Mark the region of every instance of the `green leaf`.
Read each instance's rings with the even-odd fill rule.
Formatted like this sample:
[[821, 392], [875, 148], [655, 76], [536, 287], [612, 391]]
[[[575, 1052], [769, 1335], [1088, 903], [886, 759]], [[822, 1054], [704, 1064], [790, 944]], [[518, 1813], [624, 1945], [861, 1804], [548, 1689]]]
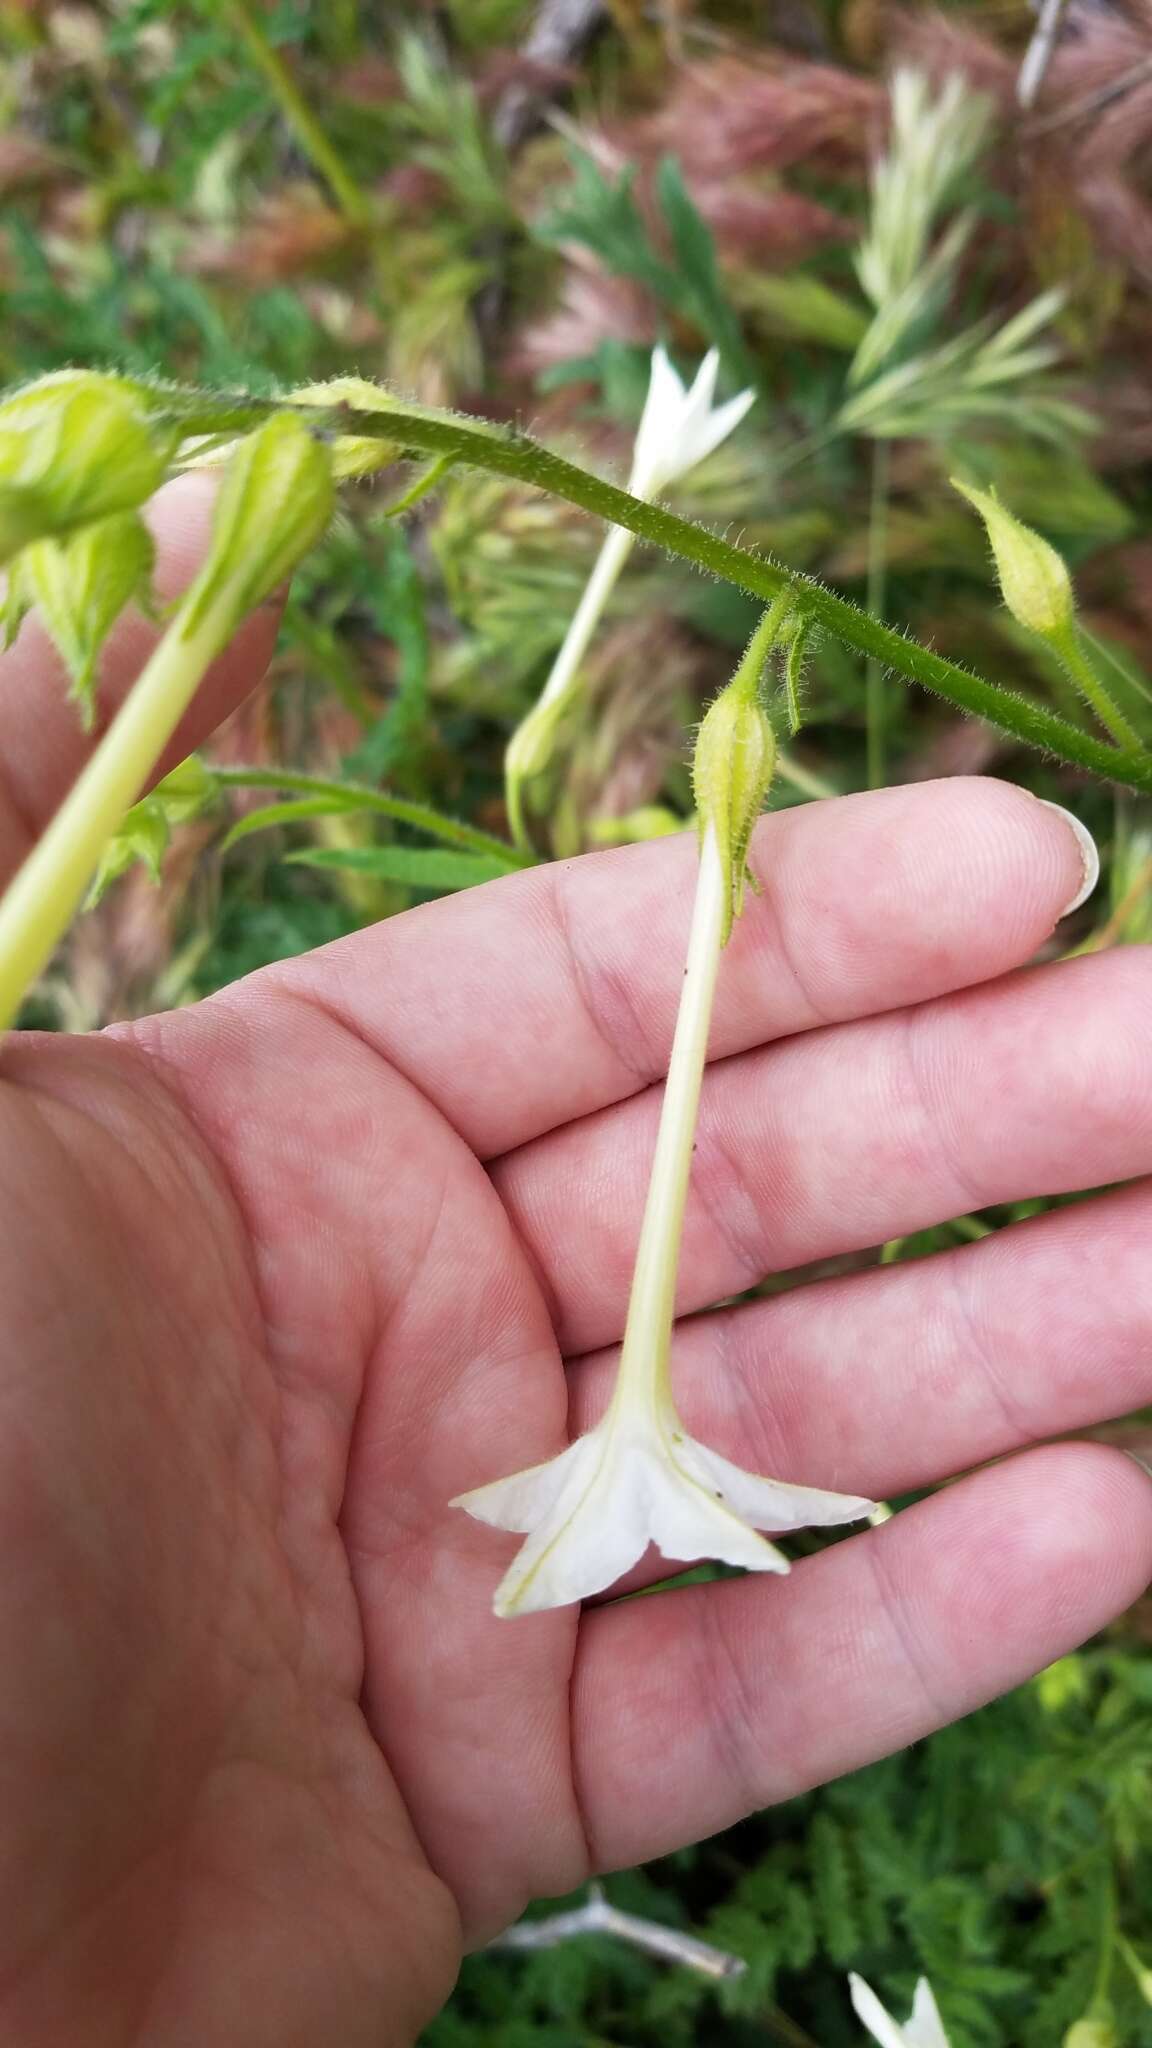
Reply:
[[690, 197], [675, 157], [663, 157], [657, 175], [657, 196], [670, 233], [681, 283], [681, 294], [704, 332], [716, 344], [729, 369], [745, 384], [762, 384], [762, 369], [745, 344], [737, 316], [728, 299], [722, 283], [712, 233]]
[[833, 1962], [844, 1968], [853, 1960], [860, 1943], [859, 1909], [857, 1900], [858, 1878], [852, 1857], [850, 1837], [827, 1812], [820, 1812], [814, 1818], [809, 1832], [808, 1845], [813, 1901], [824, 1948]]
[[782, 276], [756, 276], [741, 280], [741, 298], [746, 307], [763, 314], [788, 335], [849, 352], [855, 350], [870, 324], [863, 308], [813, 276], [800, 272]]
[[563, 204], [536, 226], [537, 238], [556, 245], [576, 241], [593, 251], [613, 274], [632, 277], [647, 287], [664, 304], [679, 310], [683, 304], [683, 291], [678, 274], [653, 251], [648, 233], [633, 196], [634, 167], [627, 167], [615, 184], [606, 179], [592, 158], [582, 151], [573, 155], [574, 179]]
[[426, 718], [429, 652], [424, 589], [410, 545], [402, 529], [391, 532], [379, 608], [400, 658], [394, 696], [387, 711], [344, 764], [349, 773], [370, 782], [396, 781], [396, 767], [411, 750]]
[[306, 849], [285, 857], [294, 865], [355, 871], [420, 890], [451, 892], [501, 878], [511, 871], [506, 865], [486, 856], [436, 849], [413, 849], [389, 846], [366, 848], [338, 848]]
[[354, 800], [344, 800], [331, 796], [287, 800], [260, 807], [234, 822], [222, 842], [221, 851], [226, 851], [243, 839], [266, 830], [315, 818], [346, 814], [361, 808]]
[[20, 599], [30, 597], [71, 678], [71, 694], [79, 701], [85, 727], [92, 724], [98, 662], [104, 643], [120, 615], [135, 598], [144, 610], [150, 610], [154, 542], [141, 517], [134, 511], [105, 518], [61, 539], [47, 538], [33, 544], [18, 558]]
[[[241, 768], [216, 770], [217, 787], [290, 789], [301, 792], [301, 802], [309, 807], [287, 816], [279, 804], [269, 806], [246, 822], [248, 830], [259, 830], [272, 823], [291, 822], [291, 816], [323, 816], [359, 811], [384, 816], [461, 847], [496, 863], [502, 873], [536, 864], [534, 857], [525, 855], [505, 841], [425, 805], [351, 783], [331, 781], [286, 769]], [[282, 814], [274, 818], [267, 814], [281, 810]], [[243, 836], [237, 827], [232, 836]]]
[[144, 865], [154, 882], [160, 883], [163, 863], [173, 827], [199, 816], [216, 800], [219, 785], [214, 774], [197, 755], [188, 756], [126, 813], [119, 829], [107, 845], [84, 906], [92, 909], [101, 899], [109, 886], [139, 861]]

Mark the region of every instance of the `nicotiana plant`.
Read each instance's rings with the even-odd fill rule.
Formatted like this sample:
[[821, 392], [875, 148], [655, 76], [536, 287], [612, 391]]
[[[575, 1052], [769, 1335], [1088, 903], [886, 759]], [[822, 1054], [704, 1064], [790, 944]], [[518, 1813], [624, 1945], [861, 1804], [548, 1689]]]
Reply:
[[[777, 749], [765, 677], [778, 664], [787, 723], [800, 722], [799, 665], [815, 631], [830, 634], [1055, 756], [1138, 790], [1152, 789], [1152, 756], [1117, 713], [1077, 624], [1060, 557], [986, 492], [966, 490], [988, 527], [1005, 600], [1020, 624], [1054, 648], [1111, 737], [1102, 739], [981, 679], [879, 623], [809, 578], [737, 547], [651, 501], [668, 482], [717, 446], [748, 409], [748, 392], [715, 408], [716, 359], [708, 357], [689, 386], [658, 350], [627, 493], [538, 446], [517, 431], [410, 404], [358, 379], [291, 392], [279, 401], [211, 393], [80, 370], [48, 377], [0, 403], [0, 554], [7, 563], [5, 618], [10, 634], [32, 603], [61, 651], [83, 714], [89, 714], [101, 646], [121, 609], [147, 592], [151, 555], [139, 513], [161, 481], [184, 466], [217, 462], [221, 476], [208, 555], [89, 762], [0, 902], [0, 1025], [9, 1024], [83, 899], [139, 853], [156, 867], [171, 823], [204, 807], [228, 783], [272, 784], [288, 795], [259, 822], [363, 810], [387, 815], [440, 843], [434, 851], [395, 847], [396, 876], [445, 890], [529, 864], [533, 852], [385, 791], [271, 771], [216, 773], [191, 763], [142, 796], [204, 673], [247, 614], [281, 584], [329, 524], [337, 480], [422, 455], [432, 460], [392, 509], [403, 510], [452, 463], [467, 463], [552, 490], [613, 527], [576, 619], [586, 645], [624, 536], [645, 538], [765, 599], [767, 608], [734, 678], [705, 715], [695, 750], [694, 776], [700, 855], [684, 982], [616, 1386], [603, 1421], [550, 1463], [476, 1488], [460, 1501], [474, 1515], [527, 1538], [496, 1593], [497, 1612], [509, 1615], [579, 1599], [615, 1583], [653, 1542], [666, 1555], [783, 1572], [788, 1562], [767, 1536], [804, 1525], [845, 1523], [873, 1513], [873, 1503], [744, 1472], [684, 1431], [668, 1376], [676, 1271], [712, 1002], [722, 951], [743, 896], [750, 838], [771, 780]], [[580, 645], [543, 695], [542, 752], [510, 746], [509, 788], [516, 792], [555, 741], [550, 707], [578, 686]]]
[[669, 1374], [678, 1257], [713, 1000], [721, 954], [744, 894], [750, 838], [771, 782], [776, 742], [761, 696], [763, 671], [775, 644], [787, 631], [787, 592], [765, 614], [733, 679], [712, 705], [701, 726], [693, 762], [701, 851], [684, 978], [615, 1388], [603, 1420], [552, 1460], [467, 1493], [456, 1503], [484, 1521], [527, 1536], [495, 1594], [496, 1614], [509, 1616], [580, 1600], [613, 1584], [654, 1544], [665, 1557], [687, 1561], [708, 1557], [753, 1570], [788, 1571], [786, 1557], [760, 1533], [851, 1522], [872, 1513], [872, 1501], [763, 1478], [744, 1471], [688, 1435], [675, 1407]]

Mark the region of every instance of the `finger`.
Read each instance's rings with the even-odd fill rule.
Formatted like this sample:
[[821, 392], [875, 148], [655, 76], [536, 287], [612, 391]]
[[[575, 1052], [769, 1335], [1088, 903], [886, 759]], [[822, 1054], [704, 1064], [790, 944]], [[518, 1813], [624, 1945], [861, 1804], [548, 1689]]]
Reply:
[[[766, 1273], [870, 1246], [988, 1205], [1132, 1178], [1152, 1168], [1152, 948], [1133, 947], [1040, 969], [910, 1010], [815, 1033], [712, 1066], [705, 1080], [681, 1257], [678, 1310], [685, 1313], [742, 1291]], [[493, 1178], [552, 1298], [562, 1348], [572, 1355], [620, 1336], [661, 1096], [655, 1088], [629, 1103], [547, 1137], [499, 1162]]]
[[[1152, 1183], [1037, 1218], [950, 1253], [796, 1289], [786, 1296], [684, 1321], [676, 1332], [672, 1368], [677, 1404], [690, 1432], [746, 1469], [821, 1488], [884, 1498], [934, 1481], [1042, 1440], [1130, 1413], [1152, 1401], [1152, 1272], [1146, 1251], [1152, 1226]], [[583, 1357], [569, 1366], [569, 1426], [573, 1436], [592, 1428], [608, 1405], [619, 1353], [615, 1348]], [[615, 1591], [629, 1591], [668, 1578], [673, 1567], [653, 1553]]]
[[[15, 647], [0, 658], [0, 689], [4, 710], [0, 736], [0, 880], [16, 867], [72, 783], [163, 630], [134, 611], [125, 615], [111, 634], [102, 659], [95, 731], [84, 733], [75, 705], [68, 700], [64, 667], [35, 615], [26, 621]], [[274, 648], [279, 607], [271, 604], [256, 611], [207, 674], [191, 708], [156, 770], [159, 777], [197, 745], [260, 681]], [[156, 587], [161, 601], [169, 602], [189, 584], [207, 547], [216, 485], [207, 475], [188, 475], [169, 484], [145, 510], [157, 544]]]
[[[272, 971], [275, 979], [324, 1003], [430, 1095], [483, 1158], [639, 1091], [666, 1071], [680, 988], [696, 866], [695, 844], [686, 836], [549, 866], [423, 909]], [[713, 1058], [817, 1025], [907, 1004], [994, 976], [1031, 957], [1082, 884], [1083, 854], [1064, 820], [1023, 791], [991, 780], [957, 779], [813, 804], [762, 821], [752, 858], [764, 892], [750, 901], [724, 958], [712, 1037]]]
[[584, 1618], [574, 1679], [574, 1736], [584, 1824], [597, 1868], [642, 1863], [902, 1747], [979, 1706], [1081, 1643], [1139, 1595], [1152, 1573], [1152, 1484], [1132, 1460], [1109, 1448], [1075, 1445], [1036, 1451], [973, 1477], [873, 1530], [800, 1562], [788, 1578], [696, 1586], [598, 1610]]

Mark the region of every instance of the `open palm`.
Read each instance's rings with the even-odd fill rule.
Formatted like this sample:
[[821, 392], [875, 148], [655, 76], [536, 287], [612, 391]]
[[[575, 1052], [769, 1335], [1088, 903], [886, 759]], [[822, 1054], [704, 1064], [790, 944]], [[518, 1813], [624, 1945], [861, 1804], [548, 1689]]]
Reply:
[[[511, 1541], [445, 1506], [451, 1495], [550, 1454], [599, 1412], [619, 1338], [682, 962], [695, 854], [679, 840], [534, 871], [387, 923], [185, 1011], [93, 1039], [12, 1040], [0, 1076], [0, 1538], [0, 2033], [31, 2044], [407, 2043], [447, 1992], [462, 1941], [484, 1940], [535, 1896], [664, 1851], [912, 1739], [1029, 1673], [1094, 1630], [1135, 1595], [1152, 1570], [1152, 1487], [1133, 1463], [1099, 1446], [1053, 1446], [998, 1464], [771, 1580], [747, 1579], [505, 1623], [489, 1607]], [[724, 961], [684, 1251], [675, 1383], [688, 1425], [739, 1463], [808, 1484], [881, 1495], [934, 1481], [1152, 1399], [1149, 1191], [1136, 1185], [946, 1255], [716, 1312], [764, 1271], [858, 1248], [998, 1200], [1131, 1179], [1152, 1167], [1152, 978], [1139, 951], [1020, 973], [1078, 884], [1078, 850], [1060, 819], [1011, 787], [960, 780], [814, 806], [765, 823], [753, 854], [764, 883]], [[7, 862], [75, 769], [81, 742], [28, 635], [8, 679], [0, 853]], [[190, 744], [257, 674], [271, 627], [257, 619], [216, 673], [181, 744]], [[194, 544], [199, 498], [170, 500], [169, 573], [177, 578]]]

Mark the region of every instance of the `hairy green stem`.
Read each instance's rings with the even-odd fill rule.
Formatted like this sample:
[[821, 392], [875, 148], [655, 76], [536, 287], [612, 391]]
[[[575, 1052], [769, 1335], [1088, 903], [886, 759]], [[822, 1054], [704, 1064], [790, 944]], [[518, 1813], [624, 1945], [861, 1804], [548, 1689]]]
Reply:
[[[308, 409], [314, 422], [342, 434], [389, 439], [413, 450], [443, 455], [548, 492], [636, 535], [767, 602], [790, 587], [796, 611], [846, 644], [1016, 739], [1069, 765], [1142, 792], [1152, 792], [1152, 753], [1137, 744], [1114, 748], [1019, 694], [992, 684], [866, 614], [813, 579], [731, 544], [708, 530], [586, 472], [517, 432], [392, 400], [384, 410], [365, 412], [342, 407]], [[246, 430], [262, 421], [277, 402], [173, 391], [164, 395], [164, 410], [177, 413], [189, 435]]]
[[[882, 624], [885, 607], [887, 575], [887, 539], [890, 443], [877, 439], [873, 444], [871, 463], [871, 485], [868, 541], [867, 610], [870, 618]], [[886, 760], [886, 724], [885, 673], [882, 663], [871, 654], [866, 663], [866, 705], [867, 777], [869, 788], [879, 788], [885, 780]]]

